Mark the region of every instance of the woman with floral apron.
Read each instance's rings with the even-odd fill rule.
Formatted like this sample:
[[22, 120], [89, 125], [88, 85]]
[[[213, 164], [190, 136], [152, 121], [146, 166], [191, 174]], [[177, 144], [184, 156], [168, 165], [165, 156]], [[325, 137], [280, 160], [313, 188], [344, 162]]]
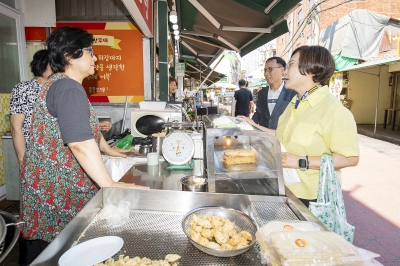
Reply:
[[127, 157], [121, 151], [110, 147], [101, 135], [99, 123], [82, 85], [82, 80], [95, 72], [94, 68], [97, 59], [91, 46], [94, 40], [93, 36], [86, 31], [76, 27], [67, 26], [56, 29], [47, 40], [50, 66], [55, 74], [50, 77], [40, 92], [33, 112], [30, 144], [27, 148], [21, 171], [21, 221], [25, 222], [21, 229], [19, 265], [29, 265], [40, 253], [66, 226], [95, 194], [102, 187], [128, 187], [145, 188], [132, 184], [127, 184], [113, 181], [109, 175], [102, 160], [101, 151], [111, 156]]

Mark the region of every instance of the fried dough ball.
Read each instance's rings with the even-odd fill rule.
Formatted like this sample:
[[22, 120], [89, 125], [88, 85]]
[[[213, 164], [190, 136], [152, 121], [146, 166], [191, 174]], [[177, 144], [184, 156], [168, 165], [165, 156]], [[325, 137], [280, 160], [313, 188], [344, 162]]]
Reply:
[[181, 257], [180, 255], [174, 254], [167, 254], [165, 258], [166, 261], [169, 262], [174, 262], [180, 259]]
[[200, 226], [204, 228], [206, 228], [211, 229], [212, 227], [212, 226], [211, 222], [207, 219], [203, 219], [199, 218], [198, 222], [196, 223]]
[[242, 241], [244, 242], [240, 242], [236, 245], [235, 249], [238, 249], [246, 247], [249, 245], [247, 241]]
[[210, 238], [214, 237], [215, 231], [215, 229], [203, 229], [201, 232], [201, 236], [205, 238]]
[[243, 238], [250, 241], [253, 239], [252, 236], [249, 232], [245, 231], [241, 231], [238, 235]]
[[232, 237], [237, 234], [237, 233], [236, 229], [233, 229], [228, 232], [229, 237]]
[[221, 245], [221, 249], [228, 250], [233, 250], [234, 248], [234, 247], [227, 243], [225, 243]]
[[192, 226], [193, 230], [199, 233], [201, 233], [203, 230], [202, 226], [199, 226], [195, 225], [197, 226]]
[[233, 229], [234, 229], [234, 225], [235, 225], [234, 223], [228, 220], [228, 221], [225, 222], [222, 228], [223, 233], [224, 232], [228, 232]]
[[220, 245], [225, 243], [228, 242], [229, 238], [229, 235], [219, 231], [216, 232], [214, 237], [217, 243], [220, 244]]
[[205, 246], [213, 249], [220, 249], [220, 245], [214, 242], [210, 242]]
[[242, 242], [247, 242], [247, 240], [239, 236], [240, 235], [236, 235], [232, 237], [228, 242], [230, 245], [235, 246], [239, 243]]
[[198, 242], [201, 237], [201, 234], [191, 229], [190, 231], [190, 235], [193, 241]]
[[213, 217], [211, 221], [213, 227], [216, 228], [220, 227], [224, 225], [224, 223], [222, 219], [222, 217], [218, 216], [214, 217]]
[[211, 242], [207, 239], [202, 237], [200, 237], [199, 241], [195, 241], [201, 245], [206, 246]]

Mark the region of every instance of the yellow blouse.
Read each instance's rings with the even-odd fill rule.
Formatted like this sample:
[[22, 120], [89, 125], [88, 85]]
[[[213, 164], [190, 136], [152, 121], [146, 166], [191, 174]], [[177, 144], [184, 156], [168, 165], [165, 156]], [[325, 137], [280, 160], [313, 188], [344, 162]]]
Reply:
[[[294, 108], [297, 97], [293, 98], [279, 119], [276, 134], [278, 139], [288, 152], [297, 155], [320, 156], [324, 154], [329, 154], [336, 153], [346, 157], [355, 156], [359, 156], [358, 138], [356, 124], [352, 113], [346, 108], [329, 91], [328, 86], [323, 86], [301, 101], [296, 111]], [[298, 198], [307, 199], [316, 199], [317, 195], [319, 175], [319, 170], [310, 169], [305, 171], [296, 169], [302, 183], [298, 183], [287, 186]]]

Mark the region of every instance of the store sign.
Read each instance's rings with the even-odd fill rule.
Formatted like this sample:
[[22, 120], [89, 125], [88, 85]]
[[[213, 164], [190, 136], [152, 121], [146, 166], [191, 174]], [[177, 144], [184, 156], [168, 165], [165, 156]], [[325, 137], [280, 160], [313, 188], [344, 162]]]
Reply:
[[228, 78], [226, 77], [224, 77], [222, 78], [217, 82], [228, 82]]
[[144, 35], [149, 38], [153, 38], [153, 1], [151, 0], [122, 0], [122, 1], [129, 12], [139, 27], [143, 34]]
[[343, 84], [343, 76], [342, 72], [338, 72], [340, 73], [334, 73], [332, 77], [330, 78], [329, 85], [330, 92], [338, 99], [340, 100], [340, 95], [342, 90]]
[[94, 38], [93, 48], [97, 59], [95, 66], [95, 73], [83, 80], [83, 85], [89, 96], [144, 96], [144, 91], [143, 86], [144, 82], [143, 73], [143, 65], [137, 63], [143, 61], [142, 42], [142, 34], [137, 30], [90, 30], [89, 28], [88, 32], [93, 34]]
[[177, 77], [184, 77], [185, 75], [185, 63], [176, 63], [175, 73]]

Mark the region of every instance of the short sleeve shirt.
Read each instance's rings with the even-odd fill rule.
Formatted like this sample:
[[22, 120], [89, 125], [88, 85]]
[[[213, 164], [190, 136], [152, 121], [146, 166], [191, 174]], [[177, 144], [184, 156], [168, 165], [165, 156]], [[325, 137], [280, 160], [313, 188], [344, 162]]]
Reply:
[[34, 78], [29, 81], [24, 81], [17, 84], [12, 90], [10, 101], [10, 115], [18, 114], [22, 114], [26, 116], [25, 117], [22, 126], [22, 130], [25, 139], [25, 143], [28, 144], [29, 142], [30, 131], [32, 115], [33, 109], [37, 99], [39, 91], [40, 91], [41, 87], [40, 83]]
[[[301, 101], [297, 109], [294, 108], [296, 97], [289, 104], [279, 119], [276, 136], [280, 142], [288, 152], [297, 155], [320, 156], [335, 153], [346, 157], [359, 156], [359, 147], [356, 123], [351, 112], [340, 103], [329, 91], [328, 87], [324, 86], [311, 94], [305, 99]], [[295, 169], [302, 182], [287, 186], [298, 197], [304, 199], [316, 199], [317, 197], [319, 174], [319, 170], [314, 169], [310, 169], [303, 171]]]
[[90, 125], [90, 112], [87, 94], [81, 84], [72, 79], [61, 79], [54, 82], [49, 89], [46, 98], [46, 102], [48, 110], [52, 116], [57, 118], [62, 135], [63, 140], [65, 144], [73, 142], [78, 142], [93, 139], [94, 135]]
[[254, 100], [253, 99], [252, 93], [247, 89], [245, 88], [240, 88], [240, 89], [236, 91], [235, 90], [234, 97], [236, 101], [235, 112], [236, 115], [243, 115], [248, 116], [250, 111], [250, 101]]

